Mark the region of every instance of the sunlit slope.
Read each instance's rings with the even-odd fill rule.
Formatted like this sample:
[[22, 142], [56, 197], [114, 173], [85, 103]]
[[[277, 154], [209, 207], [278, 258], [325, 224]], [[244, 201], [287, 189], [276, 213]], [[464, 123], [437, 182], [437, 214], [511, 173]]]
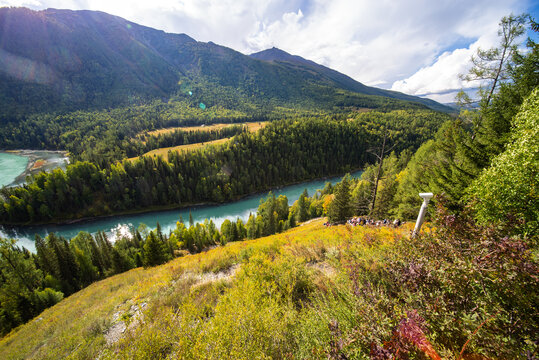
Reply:
[[[177, 130], [186, 131], [193, 131], [208, 132], [213, 130], [217, 130], [232, 126], [239, 125], [246, 126], [250, 132], [256, 132], [268, 124], [268, 122], [247, 122], [249, 123], [227, 124], [213, 124], [206, 126], [177, 127], [161, 129], [149, 132], [146, 133], [153, 136], [171, 133]], [[219, 139], [204, 142], [168, 147], [158, 148], [145, 153], [140, 156], [161, 156], [168, 161], [168, 155], [169, 151], [173, 152], [192, 151], [204, 148], [207, 146], [223, 144], [231, 139], [231, 137]], [[128, 159], [132, 161], [141, 158], [139, 157], [133, 157]]]
[[[125, 351], [126, 344], [122, 342], [138, 332], [151, 332], [157, 322], [166, 326], [175, 312], [177, 317], [182, 311], [192, 311], [190, 315], [197, 316], [203, 311], [216, 311], [211, 309], [218, 305], [221, 295], [233, 290], [238, 286], [236, 277], [242, 273], [244, 264], [271, 256], [276, 259], [294, 257], [303, 268], [308, 263], [308, 268], [314, 278], [322, 279], [333, 275], [331, 259], [340, 248], [345, 248], [351, 244], [376, 241], [389, 247], [395, 238], [406, 236], [410, 230], [407, 226], [397, 230], [388, 228], [353, 228], [346, 226], [325, 227], [322, 220], [317, 220], [281, 234], [255, 240], [233, 243], [198, 254], [178, 258], [164, 265], [148, 269], [138, 268], [93, 284], [43, 312], [39, 317], [15, 330], [0, 342], [0, 359], [28, 358], [43, 359], [76, 358], [116, 357], [115, 351]], [[138, 356], [144, 359], [152, 350], [163, 351], [157, 343], [144, 350], [142, 344]], [[128, 329], [122, 334], [122, 320]], [[121, 340], [111, 338], [117, 329], [117, 336]], [[156, 330], [156, 339], [162, 335]], [[180, 327], [170, 332], [180, 331]]]
[[189, 126], [166, 128], [152, 131], [148, 131], [146, 135], [156, 135], [165, 134], [173, 132], [177, 130], [186, 131], [209, 131], [216, 130], [236, 125], [243, 125], [248, 127], [249, 131], [254, 132], [265, 126], [268, 122], [249, 122], [245, 123], [219, 123], [201, 126]]
[[[224, 138], [201, 143], [197, 143], [177, 146], [173, 147], [169, 147], [157, 149], [150, 151], [140, 156], [161, 156], [168, 161], [168, 151], [176, 152], [189, 151], [193, 151], [204, 148], [204, 147], [212, 145], [217, 145], [222, 144], [230, 140], [230, 138]], [[138, 159], [139, 157], [130, 158], [130, 160]]]

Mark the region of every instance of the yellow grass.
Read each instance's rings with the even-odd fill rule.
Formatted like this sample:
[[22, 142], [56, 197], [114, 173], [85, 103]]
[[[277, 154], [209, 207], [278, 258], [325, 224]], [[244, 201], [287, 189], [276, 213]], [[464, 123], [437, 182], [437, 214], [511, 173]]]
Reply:
[[254, 132], [265, 126], [268, 122], [249, 122], [245, 123], [230, 124], [230, 123], [225, 124], [221, 123], [202, 126], [182, 127], [175, 127], [163, 129], [152, 131], [147, 133], [147, 135], [152, 136], [169, 133], [173, 132], [177, 130], [188, 131], [207, 131], [216, 130], [231, 126], [240, 125], [244, 125], [248, 126], [250, 132]]
[[[219, 139], [202, 143], [198, 143], [178, 146], [174, 147], [169, 147], [156, 149], [146, 153], [141, 156], [161, 156], [168, 161], [168, 152], [171, 151], [175, 152], [182, 151], [193, 151], [204, 147], [210, 145], [216, 145], [224, 143], [231, 138], [222, 138], [224, 139]], [[135, 157], [128, 160], [134, 160], [139, 157]]]
[[39, 359], [84, 358], [100, 358], [99, 354], [106, 348], [105, 333], [115, 323], [114, 314], [120, 317], [128, 311], [132, 305], [148, 304], [146, 309], [158, 308], [163, 300], [180, 286], [187, 286], [188, 290], [198, 284], [182, 282], [186, 274], [195, 273], [199, 274], [222, 271], [245, 261], [245, 257], [271, 253], [287, 253], [310, 262], [320, 261], [326, 249], [351, 243], [360, 243], [366, 239], [378, 238], [389, 245], [396, 237], [405, 236], [412, 229], [406, 226], [396, 230], [391, 228], [351, 227], [347, 225], [328, 227], [323, 226], [324, 219], [320, 219], [280, 234], [254, 240], [230, 243], [225, 246], [220, 246], [203, 253], [178, 258], [160, 266], [148, 269], [138, 268], [95, 283], [63, 300], [45, 311], [32, 321], [14, 330], [0, 341], [0, 359], [34, 358]]
[[[178, 127], [156, 130], [157, 131], [148, 132], [148, 135], [155, 135], [168, 133], [176, 130], [191, 131], [207, 131], [224, 128], [229, 126], [238, 125], [243, 125], [247, 126], [250, 132], [255, 132], [267, 125], [268, 122], [247, 122], [249, 123], [227, 124], [214, 124], [205, 126], [187, 127]], [[224, 143], [231, 138], [220, 139], [201, 143], [190, 144], [172, 147], [161, 148], [153, 150], [140, 156], [161, 156], [166, 160], [168, 160], [168, 152], [171, 151], [175, 152], [180, 151], [192, 151], [200, 149], [208, 145], [216, 145]], [[127, 159], [131, 161], [138, 159], [140, 157], [135, 157]]]

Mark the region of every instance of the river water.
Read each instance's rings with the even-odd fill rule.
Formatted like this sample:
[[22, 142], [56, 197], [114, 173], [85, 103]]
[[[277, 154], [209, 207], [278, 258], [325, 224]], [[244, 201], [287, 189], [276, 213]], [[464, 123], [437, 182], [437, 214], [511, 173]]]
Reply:
[[0, 152], [0, 187], [5, 186], [13, 186], [23, 184], [27, 175], [34, 175], [41, 171], [50, 171], [56, 168], [60, 168], [65, 169], [69, 161], [65, 152], [57, 151], [35, 150], [17, 150], [9, 152]]
[[[73, 237], [81, 231], [92, 233], [99, 231], [104, 231], [114, 240], [117, 236], [128, 235], [133, 228], [145, 223], [149, 228], [155, 228], [157, 222], [159, 222], [165, 234], [174, 229], [181, 216], [186, 224], [189, 220], [189, 212], [191, 212], [194, 222], [202, 223], [206, 219], [211, 219], [219, 228], [225, 219], [233, 221], [240, 217], [246, 223], [250, 213], [256, 213], [260, 200], [267, 197], [267, 192], [246, 197], [239, 201], [218, 205], [193, 207], [174, 210], [144, 213], [143, 214], [125, 215], [102, 218], [73, 224], [59, 225], [49, 225], [9, 228], [0, 228], [0, 236], [18, 239], [20, 244], [33, 251], [35, 234], [43, 236], [50, 232], [69, 238]], [[337, 183], [343, 177], [339, 176], [326, 179], [316, 180], [274, 189], [273, 192], [276, 196], [283, 195], [287, 196], [290, 205], [297, 200], [305, 188], [311, 197], [315, 191], [324, 187], [326, 182]], [[359, 177], [362, 172], [358, 171], [350, 174], [354, 177]]]
[[21, 156], [11, 153], [0, 153], [0, 187], [12, 184], [16, 179], [20, 175], [26, 170], [29, 160], [27, 157]]

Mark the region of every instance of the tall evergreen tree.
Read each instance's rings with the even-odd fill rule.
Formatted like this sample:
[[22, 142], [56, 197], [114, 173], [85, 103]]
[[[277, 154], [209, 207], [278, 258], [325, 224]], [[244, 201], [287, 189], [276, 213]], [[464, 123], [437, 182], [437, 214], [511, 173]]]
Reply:
[[261, 231], [261, 235], [265, 236], [273, 234], [276, 232], [278, 222], [276, 210], [276, 199], [274, 193], [270, 192], [265, 200], [261, 199], [260, 202], [257, 213], [257, 219], [260, 219], [262, 226]]
[[236, 236], [237, 234], [235, 241], [240, 241], [246, 238], [247, 234], [246, 233], [246, 228], [243, 222], [239, 217], [236, 222]]
[[340, 183], [337, 184], [334, 194], [334, 198], [329, 207], [328, 212], [328, 218], [331, 223], [346, 221], [352, 214], [351, 198], [350, 189], [350, 175], [346, 174], [343, 178]]
[[150, 267], [155, 266], [164, 263], [166, 260], [166, 251], [164, 248], [163, 244], [157, 237], [154, 232], [150, 232], [145, 242], [144, 249], [144, 267]]
[[300, 196], [298, 200], [298, 221], [301, 222], [308, 220], [309, 216], [308, 212], [309, 206], [307, 198], [308, 198], [308, 193], [306, 188]]
[[35, 239], [35, 243], [37, 262], [38, 267], [42, 269], [46, 273], [53, 275], [56, 275], [58, 271], [55, 267], [55, 262], [53, 256], [49, 250], [43, 238], [36, 234]]
[[246, 230], [247, 238], [250, 239], [254, 239], [258, 237], [258, 231], [256, 222], [255, 215], [251, 213], [249, 216], [246, 226]]

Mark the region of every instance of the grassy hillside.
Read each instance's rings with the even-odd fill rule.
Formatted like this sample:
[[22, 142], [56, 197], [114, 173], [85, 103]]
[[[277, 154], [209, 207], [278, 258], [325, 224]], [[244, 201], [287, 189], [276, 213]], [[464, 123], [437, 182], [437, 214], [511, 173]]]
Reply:
[[[251, 123], [225, 124], [213, 124], [205, 126], [178, 127], [161, 129], [145, 133], [146, 135], [151, 136], [163, 135], [172, 133], [178, 130], [186, 132], [190, 131], [205, 132], [227, 128], [236, 125], [242, 125], [247, 127], [248, 131], [255, 132], [259, 130], [268, 124], [268, 122], [249, 122]], [[209, 145], [217, 145], [222, 144], [231, 139], [231, 137], [230, 137], [208, 141], [176, 146], [158, 148], [147, 152], [140, 156], [161, 156], [168, 161], [168, 152], [170, 151], [174, 152], [191, 151], [203, 148]], [[133, 157], [128, 159], [132, 161], [141, 157]]]
[[[232, 124], [217, 123], [217, 124], [206, 125], [198, 126], [174, 127], [161, 129], [147, 132], [147, 135], [155, 135], [164, 134], [172, 132], [176, 130], [189, 131], [209, 131], [223, 128], [232, 126]], [[248, 127], [249, 131], [254, 132], [258, 130], [267, 124], [267, 122], [250, 122], [246, 123], [237, 123], [234, 125], [244, 125]]]
[[[225, 138], [223, 139], [219, 139], [203, 143], [199, 143], [183, 145], [173, 147], [169, 147], [157, 149], [153, 150], [140, 156], [161, 156], [168, 161], [168, 155], [169, 151], [175, 152], [192, 151], [203, 148], [210, 145], [217, 145], [222, 144], [231, 139], [229, 138]], [[135, 160], [141, 157], [135, 157], [133, 158], [129, 158], [129, 160]]]
[[[120, 342], [107, 346], [107, 331], [120, 321], [129, 322], [134, 314], [129, 310], [135, 306], [144, 309], [143, 322], [132, 328], [133, 334], [126, 333], [121, 336], [125, 340], [130, 339], [139, 331], [147, 332], [160, 322], [167, 323], [174, 312], [185, 310], [188, 316], [202, 315], [204, 311], [211, 311], [223, 294], [239, 287], [237, 276], [246, 270], [241, 268], [253, 261], [258, 261], [269, 255], [278, 255], [289, 261], [292, 254], [299, 256], [297, 260], [298, 269], [289, 268], [293, 277], [295, 271], [308, 271], [322, 282], [328, 275], [337, 275], [324, 251], [342, 246], [351, 241], [360, 243], [365, 236], [379, 238], [387, 246], [397, 237], [401, 237], [410, 231], [410, 227], [403, 227], [400, 231], [356, 228], [352, 231], [344, 226], [325, 228], [321, 219], [282, 234], [254, 240], [232, 243], [205, 252], [176, 259], [164, 265], [148, 269], [138, 268], [96, 283], [65, 299], [55, 306], [45, 311], [31, 322], [15, 330], [0, 342], [0, 358], [11, 359], [23, 357], [56, 359], [65, 357], [80, 358], [94, 358], [104, 351], [111, 356], [126, 343]], [[154, 351], [163, 351], [157, 346]]]
[[[192, 359], [314, 358], [325, 359], [363, 358], [384, 359], [395, 353], [422, 358], [457, 358], [461, 352], [468, 359], [486, 357], [515, 358], [536, 348], [532, 338], [534, 323], [533, 309], [537, 294], [532, 291], [534, 270], [530, 268], [530, 254], [520, 253], [509, 266], [499, 267], [499, 259], [518, 249], [507, 239], [503, 248], [489, 242], [495, 235], [492, 231], [482, 233], [483, 243], [476, 247], [473, 237], [483, 231], [477, 227], [474, 235], [453, 219], [452, 227], [445, 227], [448, 217], [441, 213], [442, 221], [419, 238], [409, 239], [412, 223], [398, 228], [341, 225], [326, 228], [321, 220], [316, 220], [284, 233], [255, 240], [232, 243], [199, 254], [182, 257], [158, 267], [147, 269], [138, 268], [96, 283], [60, 302], [29, 323], [15, 330], [0, 342], [0, 357], [4, 359], [27, 358], [54, 359], [60, 358], [141, 359], [179, 358]], [[462, 230], [472, 235], [462, 237]]]

